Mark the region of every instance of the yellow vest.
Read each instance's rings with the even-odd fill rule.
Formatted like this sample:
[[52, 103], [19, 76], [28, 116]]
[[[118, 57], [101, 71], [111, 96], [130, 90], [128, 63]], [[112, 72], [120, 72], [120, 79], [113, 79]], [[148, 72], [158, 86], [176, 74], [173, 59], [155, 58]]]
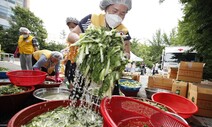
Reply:
[[43, 64], [45, 65], [42, 65], [42, 67], [47, 68], [48, 72], [46, 73], [50, 74], [54, 71], [55, 67], [56, 64], [51, 64], [50, 59], [52, 51], [46, 50], [37, 50], [39, 51], [35, 51], [33, 54], [33, 57], [38, 61], [40, 59], [41, 55], [45, 55], [47, 59], [47, 62]]
[[19, 53], [22, 54], [32, 54], [34, 52], [34, 48], [33, 45], [32, 40], [34, 37], [30, 35], [29, 36], [27, 39], [24, 39], [22, 34], [19, 38], [18, 43]]
[[33, 57], [37, 60], [39, 60], [42, 54], [46, 56], [46, 57], [48, 60], [51, 56], [52, 51], [48, 50], [37, 50], [39, 51], [35, 51], [33, 54]]

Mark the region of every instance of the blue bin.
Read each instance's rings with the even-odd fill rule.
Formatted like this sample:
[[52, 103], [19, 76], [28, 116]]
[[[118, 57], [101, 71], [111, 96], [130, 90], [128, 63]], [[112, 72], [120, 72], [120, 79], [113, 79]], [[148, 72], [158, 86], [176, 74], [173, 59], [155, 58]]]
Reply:
[[134, 82], [140, 84], [140, 83], [134, 80], [130, 79], [120, 79], [119, 81], [120, 91], [126, 96], [131, 96], [136, 97], [138, 92], [139, 92], [139, 91], [141, 87], [141, 85], [139, 86], [132, 87], [121, 84], [124, 82]]
[[8, 78], [8, 75], [7, 77], [6, 72], [2, 71], [0, 71], [0, 79], [4, 79]]

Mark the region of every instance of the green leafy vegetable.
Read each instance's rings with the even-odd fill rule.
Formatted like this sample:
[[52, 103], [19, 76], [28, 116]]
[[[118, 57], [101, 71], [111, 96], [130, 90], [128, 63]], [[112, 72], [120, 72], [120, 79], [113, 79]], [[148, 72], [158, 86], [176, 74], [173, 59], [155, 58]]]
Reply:
[[93, 26], [86, 30], [86, 32], [81, 35], [79, 41], [78, 41], [70, 46], [79, 46], [78, 55], [76, 59], [76, 62], [81, 72], [86, 79], [91, 81], [98, 85], [100, 87], [98, 93], [99, 96], [102, 96], [113, 88], [114, 84], [115, 81], [119, 79], [121, 74], [125, 67], [128, 61], [124, 56], [124, 42], [123, 38], [115, 29], [109, 30], [105, 28], [97, 28]]
[[25, 125], [20, 126], [22, 127], [101, 127], [103, 126], [102, 117], [98, 114], [90, 109], [85, 108], [81, 107], [73, 107], [69, 106], [67, 107], [59, 107], [53, 110], [42, 114], [33, 118], [30, 122]]
[[0, 67], [0, 71], [5, 72], [10, 70], [8, 68]]
[[24, 89], [26, 88], [16, 86], [11, 84], [9, 85], [1, 85], [0, 88], [0, 97], [2, 95], [15, 94], [20, 93], [26, 90]]
[[120, 81], [119, 79], [119, 84], [125, 86], [134, 88], [139, 87], [141, 87], [141, 84], [139, 82], [135, 81], [131, 81], [125, 80], [127, 81], [120, 82]]

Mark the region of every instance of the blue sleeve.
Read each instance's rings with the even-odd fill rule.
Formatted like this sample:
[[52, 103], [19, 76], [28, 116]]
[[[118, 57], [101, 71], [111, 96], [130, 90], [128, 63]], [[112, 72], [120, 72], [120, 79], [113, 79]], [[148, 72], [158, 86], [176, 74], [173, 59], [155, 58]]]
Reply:
[[79, 26], [83, 34], [87, 28], [91, 23], [91, 14], [90, 14], [85, 17], [79, 22]]
[[125, 38], [124, 37], [124, 41], [131, 40], [131, 35], [130, 37], [129, 31], [126, 35], [128, 36]]
[[45, 62], [47, 62], [48, 59], [47, 59], [45, 55], [42, 54], [38, 61], [33, 65], [33, 68], [37, 68], [40, 69]]

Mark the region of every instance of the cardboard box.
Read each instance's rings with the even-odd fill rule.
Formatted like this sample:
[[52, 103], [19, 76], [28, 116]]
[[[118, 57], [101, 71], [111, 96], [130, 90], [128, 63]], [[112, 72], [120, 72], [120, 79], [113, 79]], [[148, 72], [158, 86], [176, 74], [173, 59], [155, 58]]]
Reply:
[[168, 76], [167, 77], [169, 78], [176, 79], [178, 70], [178, 68], [174, 68], [172, 67], [168, 69]]
[[187, 93], [188, 83], [187, 82], [179, 81], [174, 81], [172, 87], [172, 92], [173, 92], [184, 97], [187, 97]]
[[166, 78], [162, 76], [149, 76], [148, 83], [148, 87], [151, 88], [159, 88], [169, 90], [171, 91], [173, 82], [173, 79]]
[[208, 84], [200, 83], [189, 83], [188, 96], [186, 97], [197, 105], [199, 109], [196, 115], [204, 116], [208, 117], [212, 117], [212, 85]]
[[204, 63], [194, 62], [187, 62], [181, 61], [179, 66], [176, 80], [188, 81], [189, 82], [195, 82], [200, 83], [202, 79], [203, 71], [203, 69]]

